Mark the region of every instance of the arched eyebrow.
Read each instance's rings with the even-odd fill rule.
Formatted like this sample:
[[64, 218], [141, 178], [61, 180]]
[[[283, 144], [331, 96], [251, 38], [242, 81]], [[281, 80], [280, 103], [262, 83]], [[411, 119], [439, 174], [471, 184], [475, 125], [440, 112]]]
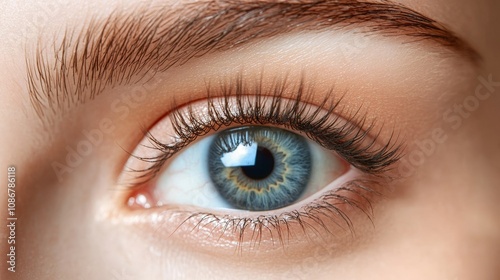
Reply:
[[138, 82], [142, 79], [210, 52], [226, 50], [258, 39], [294, 31], [358, 28], [366, 35], [376, 33], [386, 36], [393, 36], [407, 42], [426, 41], [454, 51], [476, 61], [480, 57], [468, 44], [436, 21], [400, 4], [389, 1], [369, 2], [357, 0], [303, 0], [287, 2], [271, 0], [238, 1], [234, 0], [209, 0], [185, 3], [175, 6], [151, 6], [112, 12], [107, 18], [94, 18], [85, 27], [78, 29], [67, 28], [63, 38], [51, 44], [54, 48], [45, 48], [40, 39], [33, 57], [26, 56], [28, 88], [31, 102], [37, 114], [42, 117], [66, 111], [77, 105], [93, 99], [104, 91], [107, 87]]

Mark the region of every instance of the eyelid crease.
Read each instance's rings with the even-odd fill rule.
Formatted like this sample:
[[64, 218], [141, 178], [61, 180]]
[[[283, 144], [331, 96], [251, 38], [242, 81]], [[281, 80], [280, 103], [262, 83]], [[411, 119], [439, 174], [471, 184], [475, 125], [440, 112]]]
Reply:
[[38, 39], [34, 57], [30, 56], [30, 49], [26, 47], [26, 65], [29, 96], [36, 113], [44, 121], [61, 112], [68, 113], [72, 106], [84, 103], [95, 98], [107, 87], [138, 82], [155, 74], [213, 51], [223, 51], [260, 38], [266, 38], [287, 32], [366, 27], [360, 36], [375, 33], [397, 37], [409, 37], [408, 42], [431, 41], [457, 52], [474, 61], [478, 60], [479, 54], [465, 42], [438, 22], [401, 4], [386, 0], [376, 2], [352, 0], [329, 1], [325, 0], [277, 1], [270, 0], [262, 1], [207, 0], [182, 4], [176, 10], [168, 6], [138, 6], [125, 11], [115, 10], [107, 17], [101, 19], [95, 16], [81, 29], [66, 28], [62, 39], [44, 44]]
[[[304, 134], [323, 147], [336, 153], [350, 164], [368, 174], [381, 174], [390, 169], [392, 165], [398, 161], [402, 154], [402, 144], [397, 144], [397, 137], [391, 136], [385, 145], [377, 146], [377, 142], [382, 128], [372, 135], [375, 125], [375, 120], [366, 127], [366, 117], [360, 114], [361, 107], [354, 112], [346, 112], [339, 106], [343, 99], [334, 101], [333, 89], [326, 94], [319, 106], [313, 106], [312, 98], [316, 95], [313, 86], [306, 86], [303, 77], [296, 87], [290, 86], [286, 79], [274, 81], [272, 85], [266, 89], [259, 80], [253, 87], [244, 82], [242, 77], [238, 76], [235, 81], [222, 83], [217, 90], [207, 84], [206, 112], [200, 112], [194, 109], [192, 104], [179, 106], [168, 114], [174, 134], [170, 136], [176, 140], [166, 144], [150, 133], [145, 131], [145, 136], [149, 142], [150, 146], [143, 146], [149, 149], [157, 150], [160, 155], [150, 156], [143, 156], [131, 153], [133, 159], [138, 159], [150, 165], [146, 169], [128, 169], [135, 174], [132, 186], [143, 184], [155, 177], [165, 163], [178, 152], [201, 136], [205, 135], [212, 131], [218, 131], [233, 124], [242, 125], [272, 125], [281, 126]], [[295, 95], [292, 99], [284, 97], [286, 91], [292, 91]]]

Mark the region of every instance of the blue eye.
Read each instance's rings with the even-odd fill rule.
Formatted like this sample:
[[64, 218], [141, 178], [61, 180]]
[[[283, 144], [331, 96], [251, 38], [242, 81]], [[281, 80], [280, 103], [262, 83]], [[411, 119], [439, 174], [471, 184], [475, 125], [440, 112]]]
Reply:
[[245, 126], [233, 128], [205, 137], [180, 151], [159, 175], [152, 192], [155, 204], [162, 205], [190, 205], [207, 209], [236, 209], [252, 211], [268, 211], [289, 206], [316, 194], [347, 172], [348, 164], [333, 153], [323, 148], [313, 141], [290, 131], [274, 127], [264, 126]]
[[224, 131], [215, 136], [209, 150], [209, 155], [207, 161], [208, 171], [212, 182], [223, 198], [233, 207], [246, 210], [257, 211], [271, 210], [284, 207], [293, 203], [302, 195], [308, 184], [311, 173], [312, 163], [311, 154], [308, 144], [303, 137], [283, 129], [255, 126], [248, 126]]

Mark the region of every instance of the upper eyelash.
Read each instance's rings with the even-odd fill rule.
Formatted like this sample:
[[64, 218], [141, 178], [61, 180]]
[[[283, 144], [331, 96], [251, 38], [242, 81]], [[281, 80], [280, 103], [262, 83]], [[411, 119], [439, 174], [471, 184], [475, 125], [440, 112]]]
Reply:
[[[249, 87], [243, 81], [243, 77], [239, 76], [233, 82], [225, 83], [217, 90], [207, 85], [207, 103], [208, 115], [205, 120], [200, 119], [190, 104], [183, 110], [174, 110], [171, 114], [171, 121], [177, 140], [173, 143], [163, 143], [150, 133], [145, 134], [152, 146], [147, 148], [160, 150], [160, 155], [152, 157], [142, 157], [138, 155], [131, 155], [152, 165], [142, 170], [129, 170], [141, 174], [135, 178], [147, 181], [156, 175], [167, 160], [199, 137], [233, 124], [255, 124], [264, 125], [269, 124], [278, 125], [294, 130], [300, 131], [326, 149], [334, 151], [355, 167], [368, 174], [379, 174], [385, 171], [401, 157], [401, 144], [396, 144], [395, 137], [391, 136], [385, 145], [377, 148], [374, 146], [377, 141], [380, 131], [367, 143], [363, 143], [375, 126], [373, 121], [366, 129], [362, 129], [366, 122], [366, 115], [359, 117], [359, 110], [343, 118], [347, 121], [340, 125], [341, 117], [333, 112], [338, 111], [342, 97], [337, 101], [333, 101], [333, 90], [329, 91], [319, 106], [312, 110], [309, 102], [314, 95], [314, 88], [306, 86], [303, 77], [295, 90], [296, 94], [293, 100], [284, 98], [285, 91], [289, 89], [287, 79], [276, 80], [268, 90], [264, 90], [261, 82], [257, 82], [254, 87]], [[229, 105], [231, 98], [235, 99], [236, 109], [232, 111]], [[271, 104], [268, 110], [263, 109], [264, 102]], [[216, 107], [224, 108], [218, 111]]]

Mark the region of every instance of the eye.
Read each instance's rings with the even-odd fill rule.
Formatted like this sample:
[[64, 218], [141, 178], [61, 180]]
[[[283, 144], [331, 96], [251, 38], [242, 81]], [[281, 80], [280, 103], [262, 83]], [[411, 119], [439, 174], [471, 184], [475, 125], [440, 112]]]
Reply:
[[153, 192], [153, 204], [180, 204], [197, 206], [207, 208], [233, 208], [254, 211], [268, 211], [288, 206], [319, 191], [347, 171], [348, 166], [341, 159], [312, 141], [290, 131], [274, 127], [258, 126], [244, 126], [228, 129], [203, 139], [181, 152], [160, 175]]
[[[375, 122], [367, 123], [359, 108], [352, 110], [343, 107], [329, 95], [321, 102], [314, 98], [314, 89], [303, 84], [289, 88], [279, 81], [269, 87], [260, 86], [251, 87], [239, 79], [215, 90], [208, 88], [207, 99], [179, 106], [147, 131], [145, 137], [132, 153], [120, 181], [130, 187], [124, 198], [124, 203], [132, 210], [138, 210], [140, 218], [132, 216], [133, 221], [150, 221], [154, 232], [162, 232], [167, 239], [175, 233], [188, 245], [202, 242], [209, 247], [233, 247], [248, 241], [252, 248], [257, 242], [284, 243], [284, 238], [292, 238], [298, 243], [313, 236], [334, 236], [341, 230], [352, 230], [356, 217], [370, 215], [374, 199], [387, 181], [391, 167], [399, 159], [399, 147], [391, 139], [379, 141]], [[291, 92], [297, 93], [289, 98]]]

